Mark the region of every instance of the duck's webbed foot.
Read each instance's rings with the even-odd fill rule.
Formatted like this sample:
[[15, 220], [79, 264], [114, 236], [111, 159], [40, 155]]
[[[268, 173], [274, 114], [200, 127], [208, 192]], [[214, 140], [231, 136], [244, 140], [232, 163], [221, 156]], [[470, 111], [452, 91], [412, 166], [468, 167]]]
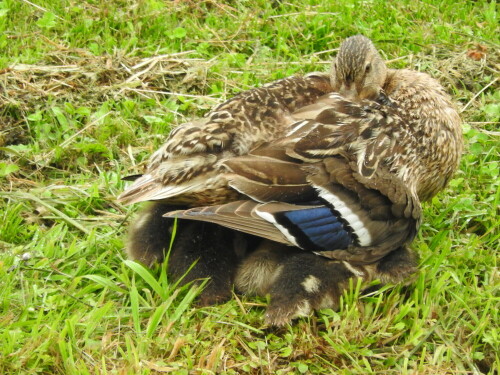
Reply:
[[379, 277], [384, 282], [399, 282], [414, 269], [414, 261], [408, 249], [402, 249], [401, 253], [397, 252], [368, 267], [349, 264], [348, 262], [332, 260], [294, 248], [265, 241], [256, 251], [246, 258], [240, 266], [236, 278], [236, 285], [239, 290], [245, 293], [261, 295], [270, 294], [271, 301], [267, 309], [265, 319], [268, 324], [279, 326], [283, 325], [300, 316], [306, 316], [316, 310], [324, 308], [338, 309], [340, 298], [345, 290], [349, 285], [349, 278], [360, 278], [367, 282]]

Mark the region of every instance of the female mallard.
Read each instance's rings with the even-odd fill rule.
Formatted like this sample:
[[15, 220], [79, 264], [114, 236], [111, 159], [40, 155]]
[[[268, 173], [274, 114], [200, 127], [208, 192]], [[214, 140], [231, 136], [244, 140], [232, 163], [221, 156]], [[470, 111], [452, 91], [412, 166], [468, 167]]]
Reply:
[[[406, 70], [388, 70], [371, 41], [363, 36], [354, 36], [343, 42], [332, 68], [330, 85], [324, 75], [288, 79], [241, 94], [215, 109], [201, 127], [199, 123], [186, 124], [172, 134], [167, 142], [152, 158], [147, 173], [118, 198], [127, 203], [145, 200], [161, 200], [169, 206], [147, 212], [132, 226], [129, 253], [133, 258], [149, 262], [162, 257], [157, 245], [145, 252], [143, 232], [160, 221], [157, 210], [171, 211], [174, 205], [184, 205], [183, 209], [171, 212], [167, 216], [215, 223], [260, 237], [265, 238], [256, 251], [244, 260], [236, 276], [237, 287], [248, 292], [271, 293], [272, 300], [268, 310], [268, 321], [276, 325], [320, 307], [334, 307], [348, 279], [355, 276], [370, 279], [398, 280], [413, 267], [413, 257], [407, 247], [417, 231], [420, 220], [420, 201], [429, 199], [445, 186], [457, 168], [462, 148], [460, 120], [443, 88], [427, 74]], [[322, 254], [331, 260], [283, 247], [280, 243]]]
[[[380, 98], [379, 93], [385, 92], [405, 126], [388, 126], [394, 134], [380, 135], [379, 142], [393, 142], [385, 158], [392, 172], [398, 174], [403, 180], [416, 188], [416, 192], [421, 200], [428, 200], [444, 187], [457, 168], [462, 148], [462, 140], [460, 120], [455, 108], [439, 83], [426, 74], [405, 69], [399, 70], [387, 69], [384, 62], [370, 40], [359, 34], [344, 40], [333, 64], [330, 77], [324, 74], [312, 74], [305, 77], [291, 77], [274, 82], [263, 87], [243, 92], [217, 107], [203, 120], [198, 120], [182, 125], [171, 132], [165, 144], [152, 155], [146, 173], [120, 195], [117, 200], [126, 204], [144, 201], [159, 200], [167, 203], [193, 206], [226, 202], [238, 195], [228, 188], [222, 174], [224, 161], [238, 155], [245, 155], [261, 144], [283, 137], [294, 127], [298, 119], [313, 119], [321, 114], [325, 118], [329, 112], [335, 121], [335, 106], [339, 105], [335, 97], [323, 96], [331, 92], [338, 92], [343, 98], [356, 102], [362, 99]], [[349, 140], [351, 147], [366, 144], [366, 138], [374, 139], [373, 135], [364, 134], [362, 138]], [[357, 152], [364, 152], [361, 146]]]

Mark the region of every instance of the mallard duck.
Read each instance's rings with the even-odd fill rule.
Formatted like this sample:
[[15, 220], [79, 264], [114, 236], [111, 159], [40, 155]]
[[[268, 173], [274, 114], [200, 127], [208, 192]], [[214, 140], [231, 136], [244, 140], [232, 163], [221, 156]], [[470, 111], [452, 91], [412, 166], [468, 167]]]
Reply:
[[[408, 246], [417, 231], [421, 218], [420, 202], [429, 199], [445, 186], [457, 168], [462, 148], [460, 119], [449, 98], [437, 81], [425, 74], [408, 70], [389, 70], [370, 40], [362, 36], [354, 36], [343, 42], [332, 66], [330, 77], [318, 74], [303, 78], [292, 77], [239, 95], [218, 107], [204, 121], [187, 124], [172, 133], [167, 142], [152, 158], [146, 174], [119, 197], [122, 202], [129, 203], [145, 200], [162, 200], [162, 204], [181, 205], [180, 210], [168, 212], [166, 216], [215, 223], [265, 239], [252, 254], [244, 259], [236, 275], [236, 284], [243, 292], [272, 293], [267, 320], [273, 324], [281, 324], [294, 317], [321, 307], [333, 307], [348, 279], [352, 277], [399, 279], [415, 266]], [[135, 259], [150, 260], [137, 246], [128, 251]], [[133, 233], [160, 219], [150, 215]], [[275, 271], [272, 278], [259, 277], [260, 271], [272, 267]]]

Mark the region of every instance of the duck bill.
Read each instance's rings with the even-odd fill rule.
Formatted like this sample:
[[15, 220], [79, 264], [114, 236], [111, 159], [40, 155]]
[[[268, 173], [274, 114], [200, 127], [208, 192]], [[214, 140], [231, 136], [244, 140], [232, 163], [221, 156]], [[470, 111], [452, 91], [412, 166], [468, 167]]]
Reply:
[[365, 100], [363, 99], [373, 100], [377, 100], [379, 97], [381, 93], [381, 88], [374, 85], [368, 85], [370, 86], [365, 86], [361, 91], [359, 95], [360, 99]]
[[339, 90], [339, 94], [345, 98], [349, 100], [353, 100], [354, 101], [357, 99], [359, 99], [359, 96], [357, 91], [354, 85], [349, 86], [343, 85], [342, 85]]

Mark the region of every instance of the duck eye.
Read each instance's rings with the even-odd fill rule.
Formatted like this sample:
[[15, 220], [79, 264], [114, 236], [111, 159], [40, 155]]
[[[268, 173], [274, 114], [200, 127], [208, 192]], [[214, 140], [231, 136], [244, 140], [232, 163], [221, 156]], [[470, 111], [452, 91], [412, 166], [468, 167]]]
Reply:
[[371, 70], [371, 64], [367, 64], [365, 68], [365, 73], [369, 73]]

